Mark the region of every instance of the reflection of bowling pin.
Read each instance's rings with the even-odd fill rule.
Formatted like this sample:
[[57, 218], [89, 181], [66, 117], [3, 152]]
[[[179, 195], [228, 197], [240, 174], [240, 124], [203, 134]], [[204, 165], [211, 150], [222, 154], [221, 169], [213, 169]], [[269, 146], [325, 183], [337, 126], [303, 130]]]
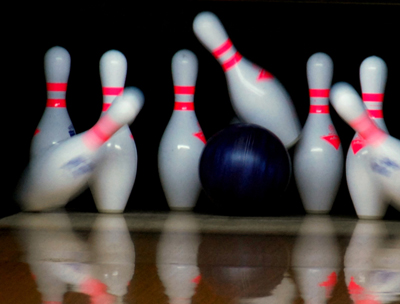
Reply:
[[[118, 213], [123, 212], [132, 190], [136, 176], [137, 168], [137, 150], [129, 126], [126, 124], [103, 145], [100, 150], [102, 161], [98, 164], [90, 181], [90, 188], [98, 211]], [[127, 67], [127, 61], [124, 55], [120, 51], [112, 50], [107, 52], [101, 57], [100, 64], [100, 71], [103, 93], [103, 115], [107, 111], [116, 97], [122, 93], [125, 82]]]
[[[368, 172], [368, 161], [369, 147], [365, 146], [365, 141], [356, 133], [352, 141], [347, 154], [346, 165], [346, 175], [349, 191], [358, 217], [363, 218], [382, 218], [386, 210], [387, 204], [378, 184], [374, 180]], [[378, 126], [387, 133], [387, 129], [383, 119], [382, 106], [383, 99], [387, 76], [387, 67], [384, 61], [380, 57], [372, 56], [365, 59], [360, 66], [360, 77], [362, 93], [362, 98], [370, 116]]]
[[200, 241], [198, 224], [196, 219], [192, 214], [180, 213], [170, 213], [165, 223], [157, 248], [157, 255], [156, 260], [159, 277], [165, 288], [165, 292], [169, 299], [169, 304], [190, 304], [200, 277], [200, 273], [197, 264], [197, 254]]
[[346, 284], [350, 296], [354, 303], [360, 303], [361, 300], [373, 300], [373, 296], [367, 287], [369, 278], [372, 272], [372, 263], [378, 249], [382, 246], [383, 240], [386, 234], [385, 228], [383, 223], [378, 221], [359, 221], [354, 230], [344, 257], [344, 271]]
[[337, 280], [337, 276], [340, 269], [340, 265], [339, 250], [333, 226], [329, 217], [317, 217], [309, 216], [304, 219], [294, 246], [293, 252], [292, 265], [298, 284], [301, 295], [305, 304], [322, 303], [326, 303], [330, 297]]
[[328, 99], [333, 73], [333, 63], [330, 57], [324, 53], [316, 53], [310, 57], [307, 63], [307, 75], [309, 87], [310, 99], [310, 112], [301, 134], [301, 137], [296, 147], [294, 157], [294, 174], [303, 205], [306, 211], [312, 213], [327, 213], [330, 211], [338, 190], [341, 181], [343, 170], [343, 153], [340, 141], [332, 122], [329, 112], [329, 103]]
[[[364, 167], [369, 171], [366, 173], [374, 177], [374, 183], [379, 183], [382, 188], [383, 194], [386, 195], [388, 200], [392, 200], [396, 207], [400, 209], [400, 141], [389, 135], [379, 128], [369, 116], [367, 110], [363, 105], [362, 100], [354, 88], [347, 83], [341, 82], [332, 86], [330, 97], [331, 102], [337, 112], [355, 131], [359, 133], [361, 137], [365, 139], [369, 149], [368, 165]], [[378, 187], [375, 191], [380, 191]]]
[[70, 64], [71, 60], [68, 51], [61, 47], [55, 46], [47, 51], [45, 55], [45, 73], [47, 89], [47, 101], [45, 110], [33, 137], [31, 147], [31, 156], [41, 155], [44, 151], [52, 145], [57, 144], [61, 141], [75, 135], [75, 131], [66, 108], [66, 92], [68, 79], [70, 71]]
[[158, 165], [161, 183], [170, 209], [192, 209], [195, 205], [201, 190], [201, 185], [198, 172], [199, 162], [201, 154], [205, 145], [205, 139], [194, 111], [194, 94], [198, 65], [196, 56], [190, 50], [181, 50], [175, 54], [172, 60], [172, 72], [174, 85], [175, 99], [174, 111], [163, 135], [160, 143], [158, 155]]
[[127, 289], [134, 273], [135, 265], [135, 250], [125, 219], [122, 215], [98, 215], [94, 224], [90, 237], [92, 257], [91, 259], [93, 276], [108, 286], [107, 292], [117, 297], [122, 302], [123, 297], [128, 293]]
[[195, 17], [193, 24], [193, 29], [195, 34], [200, 41], [214, 56], [222, 66], [226, 76], [228, 87], [233, 108], [241, 120], [250, 123], [258, 124], [268, 129], [274, 133], [279, 137], [286, 147], [292, 146], [296, 141], [300, 133], [300, 125], [292, 102], [287, 92], [277, 79], [268, 72], [258, 67], [250, 62], [237, 52], [219, 19], [212, 12], [202, 12]]
[[99, 158], [97, 152], [103, 143], [107, 141], [115, 132], [125, 124], [132, 122], [142, 107], [143, 101], [143, 95], [140, 90], [134, 88], [130, 88], [125, 90], [124, 94], [110, 108], [105, 115], [103, 115], [94, 127], [83, 133], [67, 140], [47, 150], [42, 156], [35, 159], [30, 163], [28, 168], [23, 177], [18, 190], [17, 198], [22, 204], [24, 209], [37, 211], [49, 208], [61, 207], [67, 200], [81, 191], [87, 186], [87, 183]]

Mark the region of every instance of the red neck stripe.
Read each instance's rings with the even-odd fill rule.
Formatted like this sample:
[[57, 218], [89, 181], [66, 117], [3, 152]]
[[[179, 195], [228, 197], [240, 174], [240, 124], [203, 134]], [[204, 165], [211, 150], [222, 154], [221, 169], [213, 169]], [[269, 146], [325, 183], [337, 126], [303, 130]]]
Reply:
[[174, 86], [174, 93], [176, 94], [180, 94], [193, 95], [195, 92], [195, 86]]
[[183, 111], [193, 111], [194, 109], [194, 103], [192, 102], [175, 102], [174, 106], [174, 110]]
[[363, 93], [362, 96], [363, 101], [366, 102], [383, 102], [384, 96], [384, 94], [380, 93]]
[[312, 105], [311, 104], [309, 113], [316, 114], [329, 114], [329, 105]]
[[329, 96], [330, 90], [328, 89], [309, 89], [309, 94], [311, 98], [328, 98]]
[[67, 89], [67, 83], [46, 83], [47, 89], [47, 91], [66, 91]]
[[66, 100], [64, 99], [47, 99], [46, 107], [63, 108], [67, 107], [66, 106]]
[[103, 87], [102, 90], [104, 96], [114, 96], [121, 95], [123, 92], [124, 87]]
[[233, 45], [230, 39], [228, 38], [225, 42], [218, 47], [212, 51], [212, 55], [218, 59], [221, 56], [233, 46]]
[[383, 111], [381, 110], [372, 110], [368, 109], [368, 113], [370, 117], [375, 119], [378, 118], [383, 118]]
[[222, 67], [225, 72], [232, 68], [233, 67], [238, 63], [239, 63], [242, 58], [242, 55], [237, 52], [234, 55], [223, 63], [222, 62]]

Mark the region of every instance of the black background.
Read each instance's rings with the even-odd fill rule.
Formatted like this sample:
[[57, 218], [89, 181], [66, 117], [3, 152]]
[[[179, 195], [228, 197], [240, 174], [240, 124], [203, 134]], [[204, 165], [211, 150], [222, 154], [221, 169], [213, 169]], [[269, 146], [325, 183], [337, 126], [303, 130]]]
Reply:
[[[286, 88], [292, 98], [302, 126], [306, 120], [309, 108], [308, 88], [306, 74], [306, 62], [314, 52], [326, 52], [334, 61], [333, 82], [348, 81], [360, 93], [359, 66], [366, 57], [376, 55], [384, 59], [388, 67], [388, 77], [384, 106], [385, 121], [391, 135], [400, 138], [397, 115], [399, 74], [398, 21], [400, 6], [392, 4], [319, 2], [219, 1], [167, 1], [162, 3], [126, 1], [87, 1], [81, 3], [67, 2], [34, 4], [30, 7], [15, 5], [10, 11], [10, 21], [4, 29], [3, 41], [4, 61], [1, 69], [6, 78], [3, 99], [3, 121], [5, 178], [4, 189], [6, 193], [0, 212], [2, 217], [20, 210], [12, 198], [14, 188], [29, 160], [30, 140], [45, 108], [46, 92], [43, 62], [45, 51], [56, 45], [66, 48], [71, 56], [71, 69], [67, 93], [67, 108], [77, 133], [83, 132], [95, 124], [101, 113], [102, 99], [99, 71], [99, 60], [103, 53], [114, 48], [124, 53], [128, 62], [126, 85], [139, 87], [145, 95], [144, 107], [131, 127], [137, 145], [139, 161], [136, 181], [125, 211], [167, 211], [168, 207], [158, 178], [157, 155], [159, 142], [172, 113], [174, 98], [171, 71], [171, 59], [176, 52], [184, 48], [193, 51], [198, 58], [199, 66], [195, 98], [196, 115], [207, 139], [229, 124], [234, 115], [229, 98], [224, 74], [219, 64], [197, 39], [192, 30], [192, 22], [197, 13], [206, 10], [212, 11], [219, 17], [235, 46], [242, 55], [275, 75]], [[289, 187], [281, 200], [266, 203], [266, 210], [257, 215], [303, 215], [304, 211], [292, 176]], [[344, 176], [331, 215], [356, 217]], [[331, 106], [331, 116], [346, 155], [354, 131], [341, 120]], [[68, 211], [96, 212], [90, 191], [86, 191], [66, 206]], [[212, 204], [203, 192], [194, 211], [213, 213]], [[389, 207], [385, 219], [400, 219], [399, 212]], [[289, 152], [293, 157], [293, 147]]]

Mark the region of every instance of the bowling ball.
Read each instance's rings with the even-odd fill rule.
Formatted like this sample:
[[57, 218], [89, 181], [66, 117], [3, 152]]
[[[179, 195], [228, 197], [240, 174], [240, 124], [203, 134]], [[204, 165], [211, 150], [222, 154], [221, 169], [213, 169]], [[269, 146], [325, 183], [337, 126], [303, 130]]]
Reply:
[[282, 195], [287, 187], [291, 176], [291, 162], [287, 149], [276, 135], [263, 127], [253, 124], [237, 123], [229, 126], [212, 136], [208, 141], [201, 155], [199, 167], [199, 177], [206, 195], [210, 198], [217, 213], [223, 213], [257, 215], [261, 210], [275, 208], [277, 204], [273, 205]]

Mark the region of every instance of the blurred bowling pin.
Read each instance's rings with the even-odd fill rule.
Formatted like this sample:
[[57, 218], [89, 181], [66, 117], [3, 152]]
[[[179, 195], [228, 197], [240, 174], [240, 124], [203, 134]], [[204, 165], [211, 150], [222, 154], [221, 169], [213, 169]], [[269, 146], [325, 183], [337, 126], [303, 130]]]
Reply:
[[[379, 183], [382, 188], [383, 194], [387, 196], [387, 200], [392, 200], [394, 206], [400, 209], [400, 141], [389, 135], [379, 128], [370, 117], [360, 97], [353, 87], [346, 83], [342, 82], [334, 85], [331, 90], [330, 99], [333, 106], [340, 116], [357, 132], [364, 138], [369, 146], [368, 161], [368, 170], [367, 174], [371, 175], [375, 180], [374, 182]], [[381, 202], [374, 202], [378, 204]]]
[[317, 216], [306, 216], [300, 228], [299, 234], [295, 242], [292, 258], [292, 267], [296, 277], [301, 295], [305, 304], [322, 303], [326, 303], [331, 296], [334, 286], [336, 285], [338, 273], [340, 269], [340, 264], [339, 249], [332, 223], [329, 217]]
[[31, 156], [34, 157], [41, 154], [52, 145], [57, 144], [61, 141], [75, 135], [75, 131], [69, 116], [66, 106], [66, 94], [68, 78], [69, 78], [71, 58], [67, 50], [59, 46], [55, 46], [48, 50], [45, 55], [44, 62], [45, 74], [47, 90], [47, 101], [45, 110], [41, 119], [36, 129], [31, 145]]
[[184, 213], [177, 213], [171, 212], [165, 222], [157, 248], [156, 262], [159, 276], [161, 281], [165, 288], [165, 292], [169, 299], [169, 304], [190, 304], [197, 285], [200, 279], [200, 272], [197, 263], [197, 259], [198, 247], [200, 242], [199, 229], [198, 223], [196, 219], [192, 214]]
[[[359, 218], [374, 218], [379, 219], [383, 217], [387, 208], [387, 203], [379, 185], [375, 181], [368, 172], [368, 160], [369, 148], [361, 136], [357, 132], [354, 136], [347, 154], [346, 165], [346, 175], [349, 191], [356, 211]], [[362, 98], [367, 109], [370, 117], [383, 131], [388, 132], [383, 118], [382, 106], [387, 76], [387, 67], [384, 61], [380, 58], [376, 56], [372, 56], [365, 59], [360, 66], [360, 77], [362, 93]]]
[[158, 166], [161, 183], [170, 209], [178, 209], [189, 210], [193, 208], [196, 203], [201, 190], [201, 186], [198, 171], [200, 157], [206, 142], [205, 138], [197, 119], [194, 109], [194, 96], [198, 67], [198, 63], [195, 54], [188, 50], [181, 50], [174, 55], [172, 61], [172, 72], [175, 96], [175, 103], [173, 113], [161, 139], [158, 154]]
[[277, 135], [287, 148], [295, 144], [299, 136], [301, 130], [299, 121], [290, 97], [283, 86], [273, 75], [261, 68], [255, 65], [239, 54], [229, 38], [222, 24], [215, 14], [208, 12], [202, 12], [195, 17], [193, 24], [193, 29], [195, 34], [201, 43], [209, 50], [222, 66], [226, 76], [230, 97], [233, 108], [241, 121], [260, 125], [268, 129]]
[[64, 141], [48, 150], [41, 156], [34, 159], [29, 165], [24, 174], [17, 190], [17, 200], [21, 203], [24, 210], [30, 210], [39, 211], [45, 209], [63, 206], [67, 200], [87, 187], [87, 183], [92, 174], [94, 168], [99, 159], [98, 151], [102, 144], [107, 141], [110, 137], [124, 125], [133, 121], [143, 105], [143, 94], [138, 88], [126, 88], [123, 96], [119, 97], [110, 108], [105, 115], [100, 118], [96, 125], [86, 132]]
[[305, 210], [310, 213], [327, 213], [330, 211], [336, 196], [342, 178], [344, 157], [340, 140], [333, 125], [329, 112], [329, 103], [328, 99], [333, 73], [333, 63], [330, 57], [324, 53], [315, 53], [309, 59], [307, 63], [307, 75], [309, 87], [310, 101], [310, 112], [301, 134], [301, 137], [295, 149], [294, 158], [294, 175], [297, 185]]
[[[383, 239], [387, 233], [384, 224], [378, 221], [366, 221], [362, 220], [358, 221], [353, 233], [345, 254], [344, 261], [344, 271], [346, 284], [350, 297], [354, 303], [362, 303], [361, 300], [373, 300], [374, 298], [371, 291], [367, 288], [369, 279], [372, 273], [374, 256], [376, 255], [377, 251], [383, 244]], [[376, 303], [378, 302], [365, 302], [363, 303]]]
[[123, 303], [123, 298], [128, 292], [128, 287], [134, 273], [135, 265], [135, 249], [125, 219], [122, 215], [98, 215], [93, 226], [89, 239], [91, 245], [92, 259], [91, 257], [92, 267], [92, 271], [93, 277], [98, 279], [107, 285], [107, 292], [112, 295], [116, 296], [119, 302]]
[[[102, 160], [96, 167], [94, 173], [89, 182], [90, 188], [96, 205], [99, 212], [103, 212], [120, 213], [124, 211], [135, 181], [137, 169], [137, 150], [129, 126], [126, 124], [109, 139], [99, 150]], [[100, 65], [100, 72], [103, 94], [103, 110], [102, 115], [104, 115], [116, 97], [122, 93], [124, 88], [127, 69], [127, 61], [125, 57], [121, 52], [114, 50], [110, 50], [101, 56]]]

